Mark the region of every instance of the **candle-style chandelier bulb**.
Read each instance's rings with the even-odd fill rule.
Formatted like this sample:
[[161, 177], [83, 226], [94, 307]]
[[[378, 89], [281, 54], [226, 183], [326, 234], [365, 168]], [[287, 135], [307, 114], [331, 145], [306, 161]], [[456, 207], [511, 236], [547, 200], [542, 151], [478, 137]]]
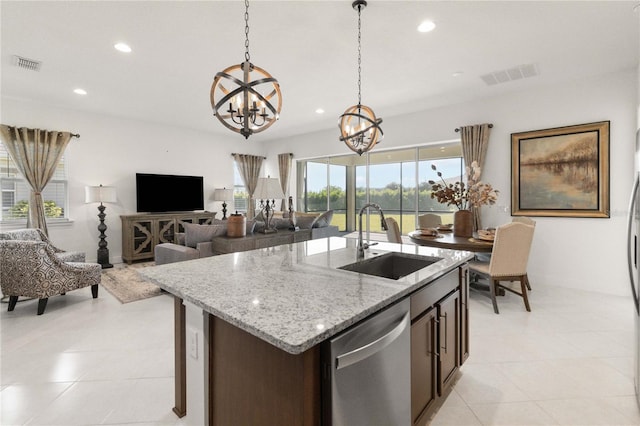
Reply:
[[378, 143], [383, 139], [383, 132], [380, 126], [382, 122], [382, 118], [377, 118], [371, 108], [361, 104], [361, 10], [367, 6], [366, 0], [356, 0], [352, 3], [352, 7], [358, 12], [358, 104], [350, 107], [340, 116], [339, 125], [341, 135], [339, 139], [344, 142], [353, 151], [360, 155], [371, 150]]
[[282, 107], [282, 97], [278, 81], [263, 69], [254, 65], [250, 62], [248, 13], [249, 1], [245, 0], [245, 59], [243, 63], [231, 66], [216, 74], [210, 92], [210, 98], [214, 113], [223, 125], [233, 131], [241, 134], [247, 138], [252, 134], [264, 131], [277, 121]]

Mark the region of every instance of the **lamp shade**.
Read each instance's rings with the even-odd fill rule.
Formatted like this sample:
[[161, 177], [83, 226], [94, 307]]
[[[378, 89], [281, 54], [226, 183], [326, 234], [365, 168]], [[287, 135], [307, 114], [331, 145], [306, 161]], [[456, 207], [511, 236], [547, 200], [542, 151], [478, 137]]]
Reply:
[[92, 203], [96, 202], [105, 203], [114, 203], [117, 201], [116, 196], [116, 191], [115, 187], [108, 187], [100, 185], [101, 186], [85, 186], [85, 203]]
[[213, 201], [228, 201], [233, 200], [234, 196], [234, 192], [233, 189], [219, 188], [218, 188], [214, 190], [213, 197]]
[[271, 199], [282, 199], [285, 197], [283, 192], [281, 188], [279, 180], [276, 178], [272, 178], [268, 177], [266, 178], [259, 178], [257, 184], [255, 192], [254, 190], [253, 198], [262, 200]]

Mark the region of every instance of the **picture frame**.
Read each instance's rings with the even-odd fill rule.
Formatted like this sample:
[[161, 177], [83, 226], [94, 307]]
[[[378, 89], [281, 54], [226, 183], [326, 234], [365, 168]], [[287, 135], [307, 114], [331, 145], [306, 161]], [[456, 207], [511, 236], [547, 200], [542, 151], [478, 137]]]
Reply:
[[515, 133], [511, 133], [512, 175], [511, 202], [511, 216], [542, 216], [561, 217], [610, 218], [610, 150], [609, 146], [610, 130], [610, 120], [591, 123]]

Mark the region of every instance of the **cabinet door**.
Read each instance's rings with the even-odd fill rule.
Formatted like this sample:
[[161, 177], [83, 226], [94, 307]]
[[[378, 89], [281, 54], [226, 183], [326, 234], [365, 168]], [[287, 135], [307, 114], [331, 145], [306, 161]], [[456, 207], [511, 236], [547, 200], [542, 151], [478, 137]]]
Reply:
[[412, 420], [414, 425], [420, 425], [427, 424], [429, 416], [425, 415], [437, 399], [437, 347], [438, 343], [437, 334], [437, 310], [433, 308], [426, 312], [411, 325], [411, 400]]
[[449, 386], [459, 366], [460, 340], [459, 336], [460, 304], [460, 292], [457, 290], [437, 304], [439, 328], [439, 374], [438, 391], [441, 396], [445, 388]]
[[138, 259], [145, 258], [150, 256], [153, 257], [153, 250], [154, 246], [153, 241], [153, 221], [149, 220], [139, 220], [132, 223], [133, 231], [133, 259]]
[[158, 240], [156, 244], [165, 243], [175, 243], [175, 227], [176, 221], [171, 218], [168, 219], [158, 219], [157, 223], [158, 227], [158, 231], [157, 236], [158, 236]]

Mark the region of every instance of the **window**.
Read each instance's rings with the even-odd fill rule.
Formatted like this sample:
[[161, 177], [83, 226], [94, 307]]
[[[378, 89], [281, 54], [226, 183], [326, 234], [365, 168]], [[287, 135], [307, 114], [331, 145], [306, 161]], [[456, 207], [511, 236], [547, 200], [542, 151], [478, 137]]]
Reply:
[[[355, 231], [359, 209], [368, 202], [380, 204], [386, 216], [396, 218], [401, 228], [401, 232], [405, 234], [415, 229], [418, 215], [428, 212], [434, 212], [441, 215], [443, 223], [451, 223], [454, 207], [441, 204], [430, 197], [431, 187], [427, 180], [438, 180], [436, 173], [430, 167], [434, 163], [446, 181], [459, 180], [462, 175], [463, 163], [460, 143], [443, 145], [432, 145], [394, 150], [378, 151], [360, 156], [354, 154], [298, 162], [298, 176], [304, 177], [298, 183], [298, 192], [306, 211], [323, 211], [329, 209], [334, 209], [334, 220], [332, 224], [339, 226], [341, 230]], [[377, 213], [373, 212], [368, 229], [375, 232], [382, 232], [381, 223], [377, 219]]]
[[234, 208], [236, 212], [243, 213], [247, 213], [248, 197], [248, 193], [243, 180], [240, 173], [237, 164], [234, 160]]
[[[0, 143], [0, 221], [6, 222], [15, 221], [16, 223], [26, 221], [28, 213], [28, 205], [30, 194], [30, 187], [19, 172], [15, 164], [9, 156], [4, 144]], [[45, 206], [45, 216], [51, 220], [68, 219], [67, 198], [67, 181], [64, 155], [57, 166], [52, 178], [42, 193]]]
[[300, 196], [296, 209], [311, 212], [323, 212], [330, 209], [334, 211], [331, 225], [338, 226], [341, 231], [346, 229], [348, 197], [349, 193], [347, 182], [347, 176], [348, 168], [344, 161], [345, 157], [334, 157], [330, 159], [321, 159], [317, 161], [298, 162], [299, 176], [303, 177], [300, 184], [305, 188], [297, 191]]

